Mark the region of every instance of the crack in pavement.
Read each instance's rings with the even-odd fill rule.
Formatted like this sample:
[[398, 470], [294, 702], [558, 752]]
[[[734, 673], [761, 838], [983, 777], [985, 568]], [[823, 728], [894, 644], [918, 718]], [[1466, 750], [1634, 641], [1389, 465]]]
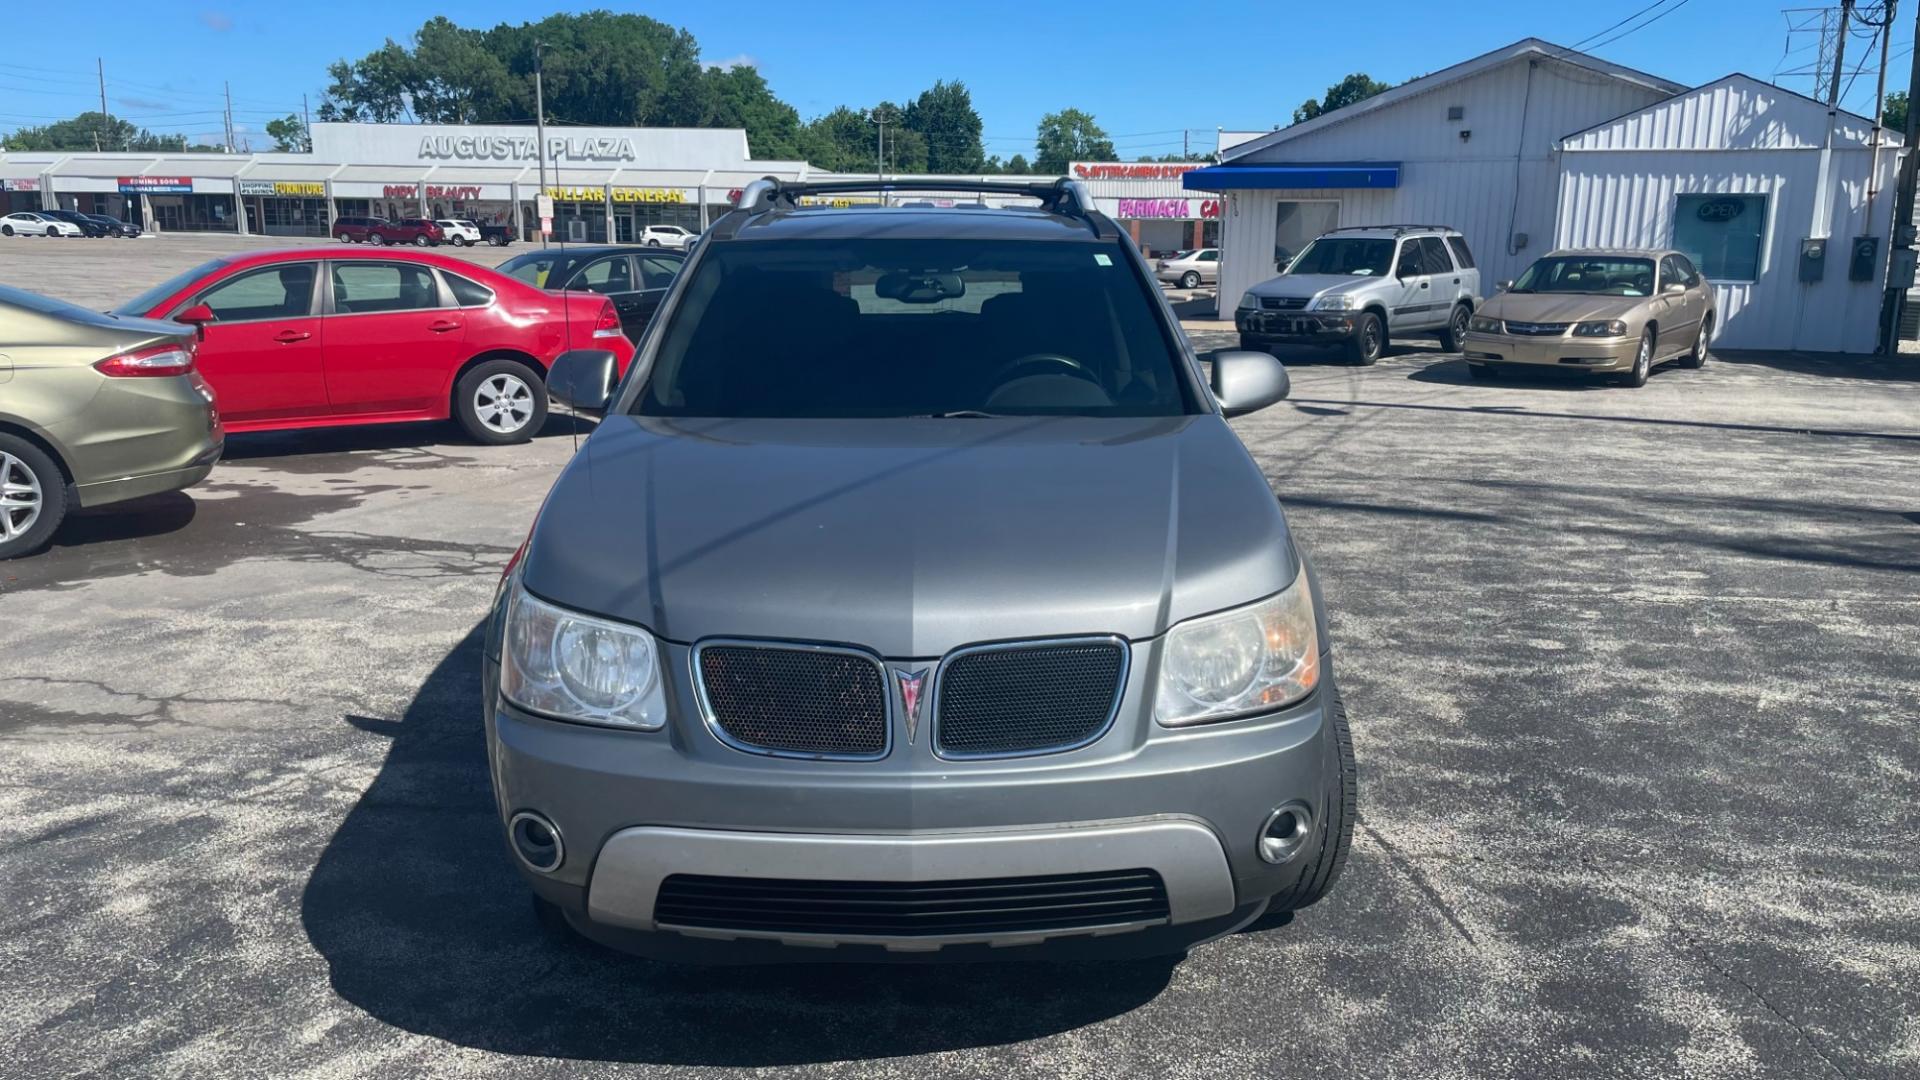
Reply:
[[1477, 949], [1481, 946], [1477, 940], [1416, 865], [1375, 829], [1370, 823], [1362, 822], [1361, 829], [1381, 847], [1394, 867], [1401, 871], [1462, 938]]

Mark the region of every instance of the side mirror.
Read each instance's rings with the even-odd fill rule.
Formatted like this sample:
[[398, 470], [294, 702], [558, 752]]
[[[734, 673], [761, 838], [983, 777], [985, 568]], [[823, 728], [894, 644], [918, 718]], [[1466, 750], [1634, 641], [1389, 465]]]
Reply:
[[1212, 389], [1225, 415], [1229, 418], [1257, 411], [1286, 398], [1290, 391], [1290, 378], [1279, 360], [1267, 353], [1250, 351], [1224, 351], [1215, 354], [1212, 363]]
[[217, 316], [209, 306], [204, 303], [196, 303], [173, 316], [173, 321], [193, 326], [196, 332], [196, 340], [205, 341], [206, 325], [217, 321]]
[[1505, 292], [1510, 290], [1514, 282], [1510, 279], [1505, 279], [1495, 282], [1495, 292]]
[[582, 349], [564, 352], [558, 356], [548, 374], [547, 389], [551, 398], [578, 411], [598, 413], [605, 409], [611, 397], [616, 375], [616, 362], [614, 354], [606, 350]]
[[1684, 294], [1688, 287], [1685, 282], [1667, 282], [1663, 289], [1664, 293], [1670, 295], [1679, 295]]

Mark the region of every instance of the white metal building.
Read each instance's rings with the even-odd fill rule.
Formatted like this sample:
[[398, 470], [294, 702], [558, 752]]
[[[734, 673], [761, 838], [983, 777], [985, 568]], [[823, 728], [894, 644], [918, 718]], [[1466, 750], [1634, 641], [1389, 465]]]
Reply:
[[1531, 38], [1403, 84], [1359, 103], [1230, 147], [1220, 165], [1186, 174], [1187, 188], [1225, 193], [1220, 300], [1222, 312], [1231, 311], [1247, 288], [1276, 274], [1277, 257], [1295, 254], [1311, 238], [1333, 227], [1406, 223], [1451, 225], [1465, 234], [1486, 282], [1512, 277], [1553, 244], [1558, 185], [1557, 142], [1562, 136], [1667, 98], [1685, 86]]
[[[1898, 138], [1884, 133], [1877, 148], [1871, 120], [1840, 112], [1830, 134], [1826, 105], [1737, 73], [1565, 137], [1562, 144], [1556, 235], [1560, 246], [1676, 247], [1686, 252], [1714, 284], [1720, 323], [1716, 342], [1725, 347], [1871, 352], [1876, 348], [1899, 149]], [[1802, 268], [1802, 253], [1810, 242], [1824, 253], [1820, 265]]]

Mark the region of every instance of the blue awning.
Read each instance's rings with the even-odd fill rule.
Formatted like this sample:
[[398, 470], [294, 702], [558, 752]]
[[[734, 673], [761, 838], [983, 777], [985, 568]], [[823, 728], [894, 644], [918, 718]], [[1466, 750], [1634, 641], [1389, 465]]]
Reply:
[[1217, 165], [1188, 171], [1182, 178], [1183, 187], [1190, 190], [1221, 191], [1244, 189], [1367, 189], [1398, 188], [1400, 164], [1396, 162], [1372, 163], [1266, 165]]

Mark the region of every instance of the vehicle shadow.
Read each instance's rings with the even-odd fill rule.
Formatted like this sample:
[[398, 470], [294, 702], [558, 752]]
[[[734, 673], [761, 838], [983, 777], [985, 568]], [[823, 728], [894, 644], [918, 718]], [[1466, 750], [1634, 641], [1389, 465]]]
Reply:
[[[1409, 374], [1409, 381], [1447, 385], [1468, 385], [1486, 388], [1497, 388], [1503, 385], [1526, 388], [1575, 392], [1617, 389], [1611, 378], [1579, 371], [1540, 366], [1532, 367], [1511, 366], [1500, 369], [1494, 379], [1482, 380], [1473, 378], [1465, 361], [1457, 356], [1451, 356], [1427, 365]], [[1650, 378], [1657, 379], [1674, 366], [1667, 364], [1653, 368]]]
[[110, 542], [158, 537], [179, 531], [192, 523], [198, 511], [196, 501], [184, 491], [170, 491], [94, 508], [73, 511], [55, 532], [49, 545], [49, 550], [81, 547]]
[[302, 896], [302, 922], [310, 941], [329, 966], [331, 985], [340, 996], [380, 1020], [404, 1030], [491, 1052], [603, 1061], [745, 1067], [862, 1060], [1012, 1043], [1066, 1031], [1125, 1013], [1152, 1000], [1169, 983], [1174, 960], [1099, 965], [1007, 964], [900, 966], [813, 965], [695, 968], [647, 961], [556, 938], [539, 925], [501, 839], [491, 793], [477, 693], [481, 632], [477, 627], [436, 666], [398, 721], [348, 716], [348, 723], [392, 740], [383, 767], [322, 852]]
[[[440, 447], [473, 449], [478, 446], [452, 422], [416, 422], [237, 433], [228, 435], [221, 459], [227, 463], [267, 457], [293, 457], [373, 450], [401, 450]], [[556, 409], [550, 412], [543, 427], [533, 437], [537, 439], [584, 437], [593, 430], [594, 421]]]

